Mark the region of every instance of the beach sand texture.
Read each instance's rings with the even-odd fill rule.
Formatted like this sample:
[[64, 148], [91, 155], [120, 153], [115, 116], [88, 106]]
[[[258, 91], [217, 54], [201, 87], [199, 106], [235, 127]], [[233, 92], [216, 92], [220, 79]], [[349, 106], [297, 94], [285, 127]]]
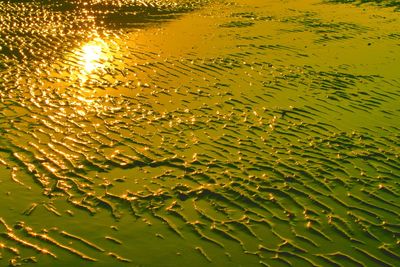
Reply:
[[273, 267], [340, 266], [400, 266], [400, 244], [400, 19], [397, 1], [245, 0], [142, 0], [87, 0], [26, 1], [4, 0], [0, 4], [0, 266], [111, 266], [269, 266]]

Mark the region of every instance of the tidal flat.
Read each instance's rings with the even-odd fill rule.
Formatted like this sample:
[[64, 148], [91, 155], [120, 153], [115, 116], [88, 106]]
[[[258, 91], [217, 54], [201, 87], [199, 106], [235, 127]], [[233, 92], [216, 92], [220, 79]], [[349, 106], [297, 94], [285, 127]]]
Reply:
[[1, 0], [0, 8], [0, 266], [112, 267], [117, 266], [169, 267], [182, 266], [244, 266], [297, 267], [318, 266], [349, 267], [400, 266], [400, 2], [395, 0], [368, 1], [306, 0]]

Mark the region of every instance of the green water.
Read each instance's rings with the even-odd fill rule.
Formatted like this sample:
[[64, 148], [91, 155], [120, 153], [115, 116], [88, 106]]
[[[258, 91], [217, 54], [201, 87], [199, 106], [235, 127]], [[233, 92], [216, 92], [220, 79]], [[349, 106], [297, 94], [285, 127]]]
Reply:
[[235, 0], [231, 1], [81, 1], [69, 0], [47, 1], [13, 1], [0, 1], [0, 228], [1, 266], [182, 266], [397, 266], [399, 261], [400, 205], [399, 177], [400, 173], [400, 23], [395, 1], [350, 2], [302, 0], [298, 1]]

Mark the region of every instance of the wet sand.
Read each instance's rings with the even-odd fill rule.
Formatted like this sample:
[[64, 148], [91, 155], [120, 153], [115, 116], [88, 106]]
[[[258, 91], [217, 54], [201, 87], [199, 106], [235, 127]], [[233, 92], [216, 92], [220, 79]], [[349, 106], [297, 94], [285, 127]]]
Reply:
[[400, 163], [400, 26], [398, 4], [394, 1], [353, 2], [304, 0], [294, 1], [235, 0], [231, 1], [147, 1], [10, 0], [0, 2], [0, 225], [1, 266], [157, 266], [396, 266], [400, 259], [400, 193], [399, 189]]

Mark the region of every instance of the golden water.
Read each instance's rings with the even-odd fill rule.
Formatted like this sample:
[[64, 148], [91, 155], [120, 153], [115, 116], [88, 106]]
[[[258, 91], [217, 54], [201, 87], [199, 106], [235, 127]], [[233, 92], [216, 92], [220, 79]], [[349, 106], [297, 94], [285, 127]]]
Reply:
[[1, 266], [172, 266], [397, 266], [400, 259], [400, 192], [399, 187], [400, 165], [400, 20], [395, 1], [371, 1], [365, 4], [314, 0], [208, 0], [142, 0], [87, 0], [28, 1], [6, 0], [0, 2], [0, 238]]

